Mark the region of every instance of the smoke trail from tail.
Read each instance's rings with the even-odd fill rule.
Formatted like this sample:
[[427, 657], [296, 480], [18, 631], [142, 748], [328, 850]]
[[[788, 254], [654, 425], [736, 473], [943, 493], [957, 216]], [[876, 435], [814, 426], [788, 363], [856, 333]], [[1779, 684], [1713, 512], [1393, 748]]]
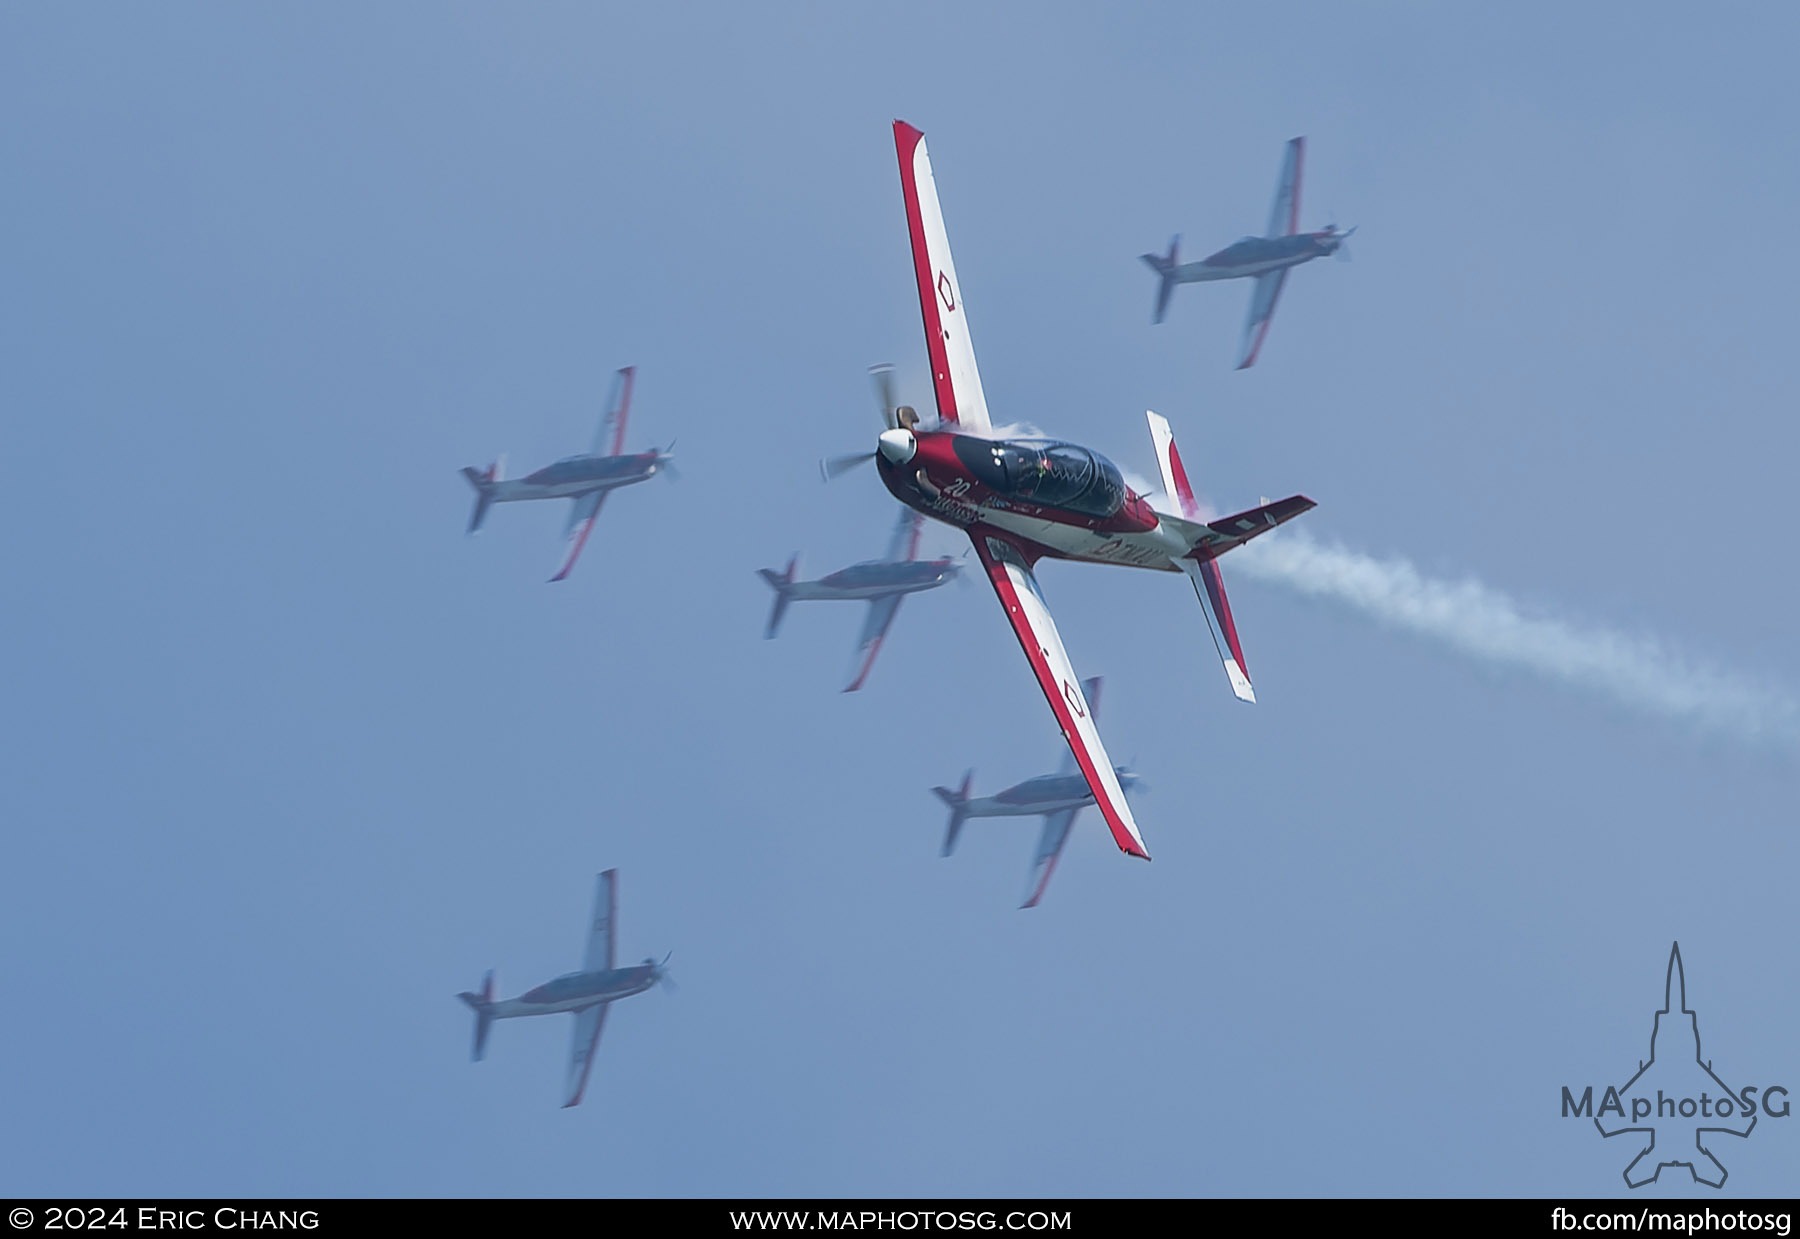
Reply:
[[1654, 639], [1527, 613], [1514, 598], [1470, 578], [1454, 581], [1429, 578], [1403, 557], [1378, 558], [1286, 531], [1248, 546], [1231, 556], [1232, 564], [1252, 576], [1313, 596], [1334, 599], [1388, 624], [1435, 639], [1486, 662], [1524, 668], [1552, 680], [1596, 691], [1627, 707], [1740, 740], [1800, 750], [1800, 707], [1790, 695], [1729, 673], [1697, 665]]

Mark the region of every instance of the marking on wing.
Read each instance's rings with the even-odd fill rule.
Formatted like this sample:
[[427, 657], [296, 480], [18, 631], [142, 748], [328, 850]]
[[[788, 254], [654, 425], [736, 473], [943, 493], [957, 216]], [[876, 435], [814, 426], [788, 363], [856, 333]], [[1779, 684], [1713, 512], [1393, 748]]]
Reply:
[[[1071, 682], [1065, 678], [1062, 683], [1062, 689], [1065, 700], [1076, 717], [1081, 719], [1087, 716], [1079, 693]], [[1047, 659], [1048, 651], [1042, 651]]]

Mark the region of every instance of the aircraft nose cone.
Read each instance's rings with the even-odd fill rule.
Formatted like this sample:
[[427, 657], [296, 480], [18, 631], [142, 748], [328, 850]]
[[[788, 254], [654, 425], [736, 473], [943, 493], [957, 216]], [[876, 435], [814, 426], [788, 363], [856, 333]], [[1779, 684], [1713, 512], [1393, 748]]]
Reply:
[[896, 465], [901, 465], [912, 459], [916, 451], [916, 441], [912, 432], [905, 429], [891, 429], [882, 433], [879, 439], [878, 448], [880, 455], [890, 463]]

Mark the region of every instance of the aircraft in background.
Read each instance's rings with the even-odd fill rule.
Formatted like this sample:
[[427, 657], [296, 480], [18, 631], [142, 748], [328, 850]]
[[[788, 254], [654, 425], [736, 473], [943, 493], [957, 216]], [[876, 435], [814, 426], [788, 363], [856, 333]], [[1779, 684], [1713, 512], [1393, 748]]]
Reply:
[[[1094, 793], [1075, 765], [1072, 753], [1066, 751], [1058, 773], [1031, 778], [988, 797], [971, 797], [973, 770], [967, 772], [959, 788], [934, 787], [933, 792], [951, 809], [941, 854], [947, 858], [953, 853], [966, 820], [975, 817], [1041, 816], [1043, 821], [1022, 908], [1036, 907], [1043, 894], [1081, 809], [1095, 803]], [[1093, 677], [1083, 682], [1083, 690], [1091, 713], [1097, 713], [1101, 678]], [[1127, 791], [1140, 781], [1136, 774], [1122, 765], [1113, 771], [1121, 787]]]
[[1256, 280], [1237, 368], [1244, 369], [1255, 363], [1289, 271], [1305, 262], [1336, 253], [1349, 257], [1344, 244], [1355, 228], [1339, 231], [1333, 223], [1318, 232], [1299, 233], [1298, 224], [1305, 137], [1296, 137], [1288, 142], [1265, 237], [1245, 237], [1201, 261], [1179, 263], [1179, 234], [1173, 238], [1167, 255], [1150, 253], [1140, 256], [1159, 276], [1153, 322], [1162, 323], [1175, 285], [1248, 277]]
[[[1105, 752], [1084, 693], [1035, 579], [1034, 564], [1046, 557], [1185, 573], [1231, 635], [1225, 666], [1237, 696], [1254, 701], [1215, 558], [1316, 505], [1299, 495], [1204, 523], [1165, 421], [1149, 416], [1166, 489], [1183, 505], [1183, 518], [1161, 513], [1127, 486], [1117, 466], [1088, 448], [1065, 442], [994, 438], [924, 136], [902, 120], [894, 129], [917, 285], [939, 416], [936, 428], [924, 429], [911, 409], [891, 409], [875, 450], [823, 462], [828, 478], [871, 460], [891, 494], [929, 517], [964, 528], [1117, 845], [1130, 855], [1149, 857], [1114, 767]], [[984, 710], [988, 700], [976, 694], [974, 709]]]
[[911, 508], [902, 508], [884, 558], [861, 562], [811, 581], [797, 580], [799, 556], [796, 552], [781, 573], [765, 568], [757, 571], [776, 593], [764, 635], [767, 640], [775, 637], [788, 606], [794, 601], [826, 600], [868, 601], [869, 605], [845, 693], [861, 689], [905, 595], [939, 587], [954, 578], [962, 565], [947, 556], [924, 561], [916, 558], [923, 518]]
[[645, 959], [641, 964], [620, 968], [614, 962], [617, 913], [617, 871], [611, 868], [599, 874], [586, 951], [581, 968], [529, 990], [514, 999], [494, 1000], [494, 971], [487, 972], [481, 992], [462, 992], [457, 996], [476, 1012], [472, 1060], [483, 1059], [487, 1037], [493, 1020], [569, 1012], [575, 1015], [565, 1090], [564, 1108], [580, 1104], [610, 1003], [647, 991], [660, 982], [674, 988], [664, 960]]
[[617, 371], [607, 410], [589, 452], [564, 458], [516, 480], [503, 479], [504, 456], [483, 471], [468, 466], [461, 470], [477, 493], [467, 532], [473, 534], [480, 529], [492, 504], [500, 503], [565, 498], [574, 500], [565, 530], [566, 558], [550, 582], [565, 580], [580, 555], [606, 496], [614, 490], [647, 480], [662, 471], [673, 477], [672, 447], [627, 455], [623, 450], [636, 367], [630, 366]]

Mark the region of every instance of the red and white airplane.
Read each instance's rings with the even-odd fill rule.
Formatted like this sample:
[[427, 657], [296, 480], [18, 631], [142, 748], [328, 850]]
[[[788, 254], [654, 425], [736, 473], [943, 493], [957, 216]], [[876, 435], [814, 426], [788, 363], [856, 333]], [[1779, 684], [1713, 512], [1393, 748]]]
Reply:
[[492, 504], [498, 503], [565, 498], [574, 500], [565, 530], [565, 559], [550, 582], [565, 580], [580, 556], [607, 494], [616, 489], [645, 481], [663, 471], [673, 477], [672, 447], [625, 455], [623, 448], [636, 367], [625, 367], [617, 372], [607, 410], [589, 452], [563, 458], [518, 480], [502, 479], [504, 456], [482, 471], [468, 466], [461, 471], [477, 492], [467, 532], [473, 534], [480, 529]]
[[[954, 851], [964, 824], [971, 817], [1042, 816], [1043, 822], [1022, 909], [1038, 904], [1070, 835], [1073, 822], [1081, 809], [1095, 803], [1094, 793], [1077, 771], [1071, 753], [1065, 753], [1063, 766], [1057, 773], [1030, 778], [991, 796], [972, 797], [973, 770], [967, 771], [959, 788], [933, 787], [933, 792], [951, 809], [941, 854], [948, 858]], [[1101, 679], [1091, 676], [1082, 687], [1091, 712], [1097, 715]], [[1113, 772], [1126, 792], [1141, 782], [1135, 772], [1121, 765]]]
[[487, 972], [481, 992], [463, 991], [457, 996], [476, 1013], [472, 1059], [479, 1062], [484, 1056], [487, 1036], [493, 1020], [572, 1012], [575, 1017], [565, 1089], [564, 1108], [580, 1104], [610, 1003], [645, 991], [659, 983], [674, 987], [664, 961], [646, 958], [641, 964], [621, 968], [616, 965], [617, 871], [610, 869], [599, 874], [587, 946], [582, 967], [529, 990], [514, 999], [494, 1000], [494, 972]]
[[1253, 698], [1216, 557], [1315, 506], [1312, 500], [1298, 495], [1220, 519], [1204, 521], [1167, 427], [1154, 413], [1149, 416], [1166, 489], [1184, 508], [1182, 517], [1157, 512], [1125, 483], [1117, 467], [1091, 449], [1064, 442], [995, 438], [973, 350], [964, 298], [956, 276], [924, 135], [902, 120], [894, 128], [915, 272], [939, 418], [936, 427], [924, 429], [909, 409], [894, 410], [874, 452], [825, 461], [827, 477], [871, 459], [892, 495], [929, 517], [964, 528], [1117, 845], [1128, 854], [1148, 858], [1147, 850], [1093, 720], [1092, 712], [1034, 576], [1034, 564], [1046, 557], [1186, 573], [1222, 631], [1222, 656], [1235, 693], [1245, 701]]
[[1200, 261], [1183, 264], [1179, 260], [1179, 235], [1172, 239], [1167, 255], [1148, 253], [1140, 257], [1159, 277], [1153, 322], [1162, 323], [1175, 285], [1241, 278], [1253, 278], [1255, 283], [1237, 368], [1246, 369], [1255, 363], [1290, 269], [1331, 253], [1347, 259], [1345, 243], [1356, 228], [1339, 231], [1334, 223], [1317, 232], [1300, 233], [1298, 226], [1305, 138], [1296, 136], [1287, 145], [1265, 237], [1245, 237]]
[[782, 572], [764, 568], [757, 572], [776, 593], [765, 631], [765, 639], [775, 638], [788, 606], [795, 601], [826, 600], [865, 601], [869, 604], [846, 692], [858, 691], [866, 681], [876, 656], [896, 616], [902, 599], [908, 594], [936, 588], [955, 578], [962, 566], [954, 559], [942, 556], [925, 561], [917, 557], [923, 518], [914, 510], [902, 508], [884, 559], [860, 562], [811, 581], [798, 580], [799, 554], [792, 556]]

